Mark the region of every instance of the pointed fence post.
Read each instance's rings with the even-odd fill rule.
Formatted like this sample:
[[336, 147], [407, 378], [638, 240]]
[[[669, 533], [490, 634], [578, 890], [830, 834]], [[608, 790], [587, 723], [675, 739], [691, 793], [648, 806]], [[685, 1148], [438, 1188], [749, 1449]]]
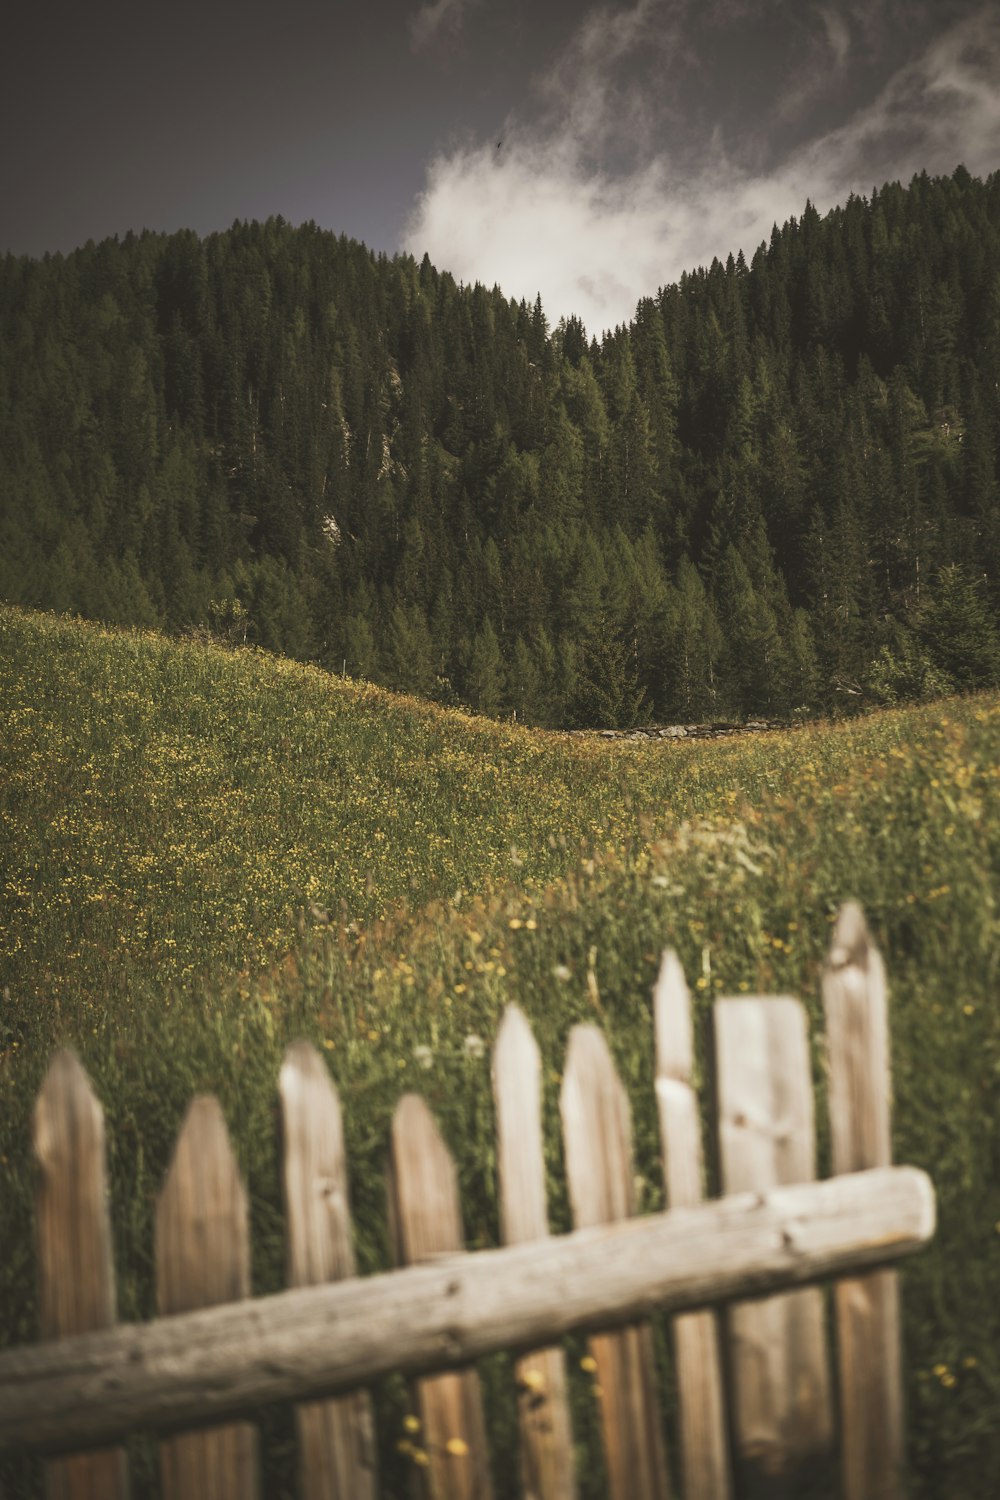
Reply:
[[[288, 1254], [288, 1286], [297, 1288], [356, 1276], [356, 1269], [349, 1204], [343, 1130], [339, 1098], [319, 1054], [306, 1042], [297, 1042], [286, 1050], [279, 1076], [283, 1129], [283, 1176]], [[296, 1407], [301, 1490], [304, 1500], [375, 1500], [377, 1489], [374, 1424], [370, 1394], [358, 1392], [337, 1400], [303, 1403]]]
[[[704, 1181], [701, 1120], [694, 1080], [694, 1039], [689, 990], [677, 955], [669, 949], [663, 955], [654, 995], [654, 1017], [656, 1048], [656, 1088], [667, 1203], [670, 1209], [695, 1205], [704, 1199]], [[675, 1318], [673, 1325], [684, 1500], [728, 1500], [732, 1493], [718, 1322], [714, 1312], [708, 1311]]]
[[[54, 1055], [36, 1102], [34, 1114], [34, 1149], [39, 1168], [36, 1209], [40, 1280], [40, 1319], [42, 1338], [51, 1339], [113, 1327], [117, 1320], [105, 1150], [104, 1115], [82, 1066], [72, 1051], [60, 1050]], [[45, 1466], [46, 1500], [124, 1500], [130, 1491], [124, 1450], [115, 1449], [50, 1461]]]
[[[502, 1236], [506, 1245], [549, 1237], [541, 1113], [541, 1057], [529, 1024], [517, 1005], [507, 1005], [493, 1054], [493, 1087], [497, 1118], [498, 1158]], [[556, 1346], [527, 1353], [516, 1361], [524, 1500], [574, 1500], [576, 1493], [573, 1444], [566, 1390], [565, 1358], [561, 1347]]]
[[[635, 1211], [630, 1112], [625, 1091], [616, 1073], [603, 1035], [594, 1024], [575, 1026], [570, 1034], [560, 1101], [570, 1199], [577, 1229], [629, 1218]], [[589, 1345], [596, 1367], [610, 1500], [666, 1500], [669, 1493], [665, 1446], [656, 1388], [651, 1332], [647, 1323], [615, 1332], [590, 1336]]]
[[[839, 912], [822, 981], [829, 1060], [829, 1102], [833, 1172], [844, 1173], [891, 1164], [891, 1091], [887, 993], [883, 963], [870, 937], [861, 908], [852, 901]], [[835, 1302], [838, 1345], [845, 1500], [898, 1500], [903, 1495], [903, 1408], [898, 1275], [894, 1270], [885, 1270], [835, 1283]]]
[[[728, 1315], [735, 1437], [743, 1489], [774, 1496], [808, 1494], [819, 1498], [829, 1492], [832, 1439], [832, 1407], [821, 1290], [808, 1289], [733, 1307]], [[814, 1107], [805, 1010], [798, 1001], [788, 998], [720, 999], [714, 1009], [721, 1168], [724, 1192], [760, 1191], [815, 1180]]]
[[[465, 1248], [455, 1166], [428, 1107], [420, 1095], [408, 1094], [399, 1101], [392, 1120], [389, 1186], [390, 1215], [399, 1263], [411, 1266]], [[422, 1475], [428, 1500], [492, 1500], [481, 1391], [478, 1373], [472, 1368], [417, 1380], [412, 1388], [420, 1427], [411, 1444], [418, 1475]]]
[[[213, 1096], [199, 1096], [188, 1106], [156, 1212], [155, 1239], [158, 1312], [162, 1316], [244, 1299], [250, 1296], [250, 1268], [246, 1194], [232, 1152], [221, 1108]], [[257, 1433], [251, 1424], [241, 1422], [167, 1439], [160, 1446], [162, 1488], [167, 1500], [252, 1500], [258, 1493]]]

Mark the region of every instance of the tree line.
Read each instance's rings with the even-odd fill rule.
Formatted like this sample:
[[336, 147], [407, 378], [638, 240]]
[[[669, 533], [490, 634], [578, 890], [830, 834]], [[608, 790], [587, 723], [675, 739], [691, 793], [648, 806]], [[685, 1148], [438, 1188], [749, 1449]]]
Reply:
[[1000, 172], [978, 181], [960, 167], [953, 176], [886, 185], [821, 217], [810, 204], [755, 251], [687, 274], [639, 304], [633, 322], [595, 340], [574, 317], [550, 329], [541, 302], [519, 302], [405, 256], [388, 258], [311, 224], [237, 223], [223, 234], [132, 234], [38, 260], [8, 256], [0, 263], [0, 597], [127, 625], [210, 630], [426, 696], [540, 724], [574, 727], [834, 710], [995, 683], [1000, 677]]

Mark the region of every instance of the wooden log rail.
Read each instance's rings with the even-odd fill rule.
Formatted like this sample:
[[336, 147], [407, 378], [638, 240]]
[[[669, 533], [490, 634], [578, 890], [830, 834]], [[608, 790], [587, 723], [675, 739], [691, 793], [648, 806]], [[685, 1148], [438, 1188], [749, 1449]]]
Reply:
[[462, 1366], [494, 1351], [540, 1348], [575, 1330], [618, 1327], [661, 1311], [673, 1313], [754, 1297], [894, 1261], [923, 1247], [935, 1231], [935, 1198], [930, 1178], [914, 1167], [886, 1167], [760, 1193], [745, 1193], [695, 1206], [494, 1250], [452, 1255], [386, 1274], [316, 1286], [10, 1350], [0, 1356], [0, 1451], [24, 1446], [51, 1454], [104, 1447], [139, 1429], [162, 1433], [218, 1424], [272, 1402], [340, 1395], [397, 1369], [410, 1376]]

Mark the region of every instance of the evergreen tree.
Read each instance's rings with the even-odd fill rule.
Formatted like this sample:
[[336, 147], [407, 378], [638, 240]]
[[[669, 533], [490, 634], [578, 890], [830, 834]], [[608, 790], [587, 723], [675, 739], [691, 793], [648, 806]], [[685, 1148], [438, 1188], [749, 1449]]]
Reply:
[[697, 569], [685, 556], [679, 564], [676, 583], [668, 589], [665, 603], [662, 659], [663, 669], [661, 692], [662, 711], [666, 717], [689, 723], [716, 717], [719, 709], [719, 666], [723, 651], [723, 636], [714, 608]]
[[488, 615], [471, 643], [465, 675], [466, 693], [472, 706], [486, 714], [497, 716], [505, 705], [505, 674], [498, 639]]
[[735, 547], [729, 545], [722, 559], [717, 587], [716, 602], [725, 642], [722, 665], [723, 699], [737, 714], [780, 714], [787, 708], [789, 696], [789, 665], [776, 614], [765, 593], [756, 586], [744, 559]]
[[629, 646], [616, 631], [612, 622], [603, 613], [594, 620], [592, 629], [581, 639], [575, 642], [576, 679], [569, 709], [572, 725], [583, 728], [632, 727], [648, 718], [646, 700]]
[[433, 643], [425, 616], [419, 606], [396, 605], [391, 611], [386, 656], [386, 673], [389, 685], [397, 690], [432, 697], [437, 686]]
[[981, 580], [971, 579], [956, 565], [949, 565], [940, 571], [919, 619], [918, 635], [932, 663], [955, 689], [964, 690], [979, 686], [996, 684], [1000, 677], [1000, 634], [995, 617], [985, 597]]
[[343, 667], [351, 676], [375, 680], [378, 675], [378, 656], [375, 637], [370, 620], [364, 612], [348, 616], [344, 632], [344, 654], [342, 660]]
[[542, 675], [534, 654], [522, 635], [518, 635], [515, 641], [510, 671], [510, 699], [515, 719], [530, 724], [545, 724], [547, 709]]

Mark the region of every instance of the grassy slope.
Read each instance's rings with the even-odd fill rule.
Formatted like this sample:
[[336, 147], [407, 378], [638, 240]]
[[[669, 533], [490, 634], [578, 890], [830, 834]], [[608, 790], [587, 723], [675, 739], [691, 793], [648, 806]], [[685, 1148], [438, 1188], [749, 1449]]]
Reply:
[[[0, 751], [0, 978], [7, 989], [0, 1021], [0, 1218], [10, 1250], [0, 1268], [0, 1330], [11, 1341], [35, 1336], [27, 1114], [47, 1056], [57, 1037], [78, 1045], [108, 1113], [122, 1316], [151, 1312], [150, 1208], [185, 1101], [200, 1087], [219, 1092], [251, 1190], [255, 1286], [280, 1286], [283, 1258], [273, 1103], [279, 1057], [287, 1039], [306, 1033], [326, 1049], [344, 1100], [360, 1258], [365, 1271], [386, 1263], [381, 1171], [390, 1109], [408, 1086], [427, 1094], [457, 1155], [470, 1243], [495, 1243], [497, 1231], [488, 1063], [464, 1045], [470, 1034], [491, 1040], [503, 1003], [515, 996], [530, 1014], [544, 1053], [553, 1222], [568, 1224], [556, 1126], [558, 1071], [569, 1025], [596, 1016], [586, 975], [595, 973], [601, 1013], [633, 1102], [643, 1209], [660, 1205], [648, 994], [662, 943], [677, 946], [704, 1014], [713, 995], [751, 990], [799, 993], [814, 1011], [828, 920], [845, 896], [861, 898], [886, 957], [892, 986], [897, 1158], [927, 1166], [939, 1187], [941, 1227], [936, 1247], [907, 1270], [905, 1296], [912, 1457], [921, 1496], [986, 1493], [1000, 1481], [1000, 1387], [1000, 1031], [996, 902], [1000, 869], [1000, 702], [982, 698], [880, 716], [856, 724], [709, 745], [609, 746], [501, 729], [250, 654], [230, 655], [0, 610], [0, 716], [11, 726]], [[512, 1413], [503, 1359], [486, 1365], [501, 1494], [510, 1487]], [[332, 906], [363, 926], [359, 934], [300, 927], [294, 913], [309, 901]], [[586, 1494], [599, 1493], [597, 1440], [586, 1389], [578, 1389], [579, 1433], [588, 1455]], [[275, 1493], [289, 1474], [288, 1416], [266, 1419]], [[401, 1391], [390, 1381], [379, 1397], [390, 1438], [401, 1414]], [[402, 1485], [398, 1458], [385, 1454], [390, 1489]], [[377, 921], [404, 897], [412, 909]]]
[[342, 923], [369, 921], [399, 904], [467, 891], [513, 876], [523, 885], [561, 875], [581, 847], [616, 846], [636, 833], [640, 801], [666, 827], [674, 776], [663, 759], [562, 736], [538, 734], [432, 708], [271, 656], [188, 645], [0, 609], [0, 811], [6, 836], [1, 944], [19, 984], [80, 1015], [86, 1006], [154, 979], [160, 988], [221, 967], [254, 968], [287, 948], [297, 914], [318, 906]]

